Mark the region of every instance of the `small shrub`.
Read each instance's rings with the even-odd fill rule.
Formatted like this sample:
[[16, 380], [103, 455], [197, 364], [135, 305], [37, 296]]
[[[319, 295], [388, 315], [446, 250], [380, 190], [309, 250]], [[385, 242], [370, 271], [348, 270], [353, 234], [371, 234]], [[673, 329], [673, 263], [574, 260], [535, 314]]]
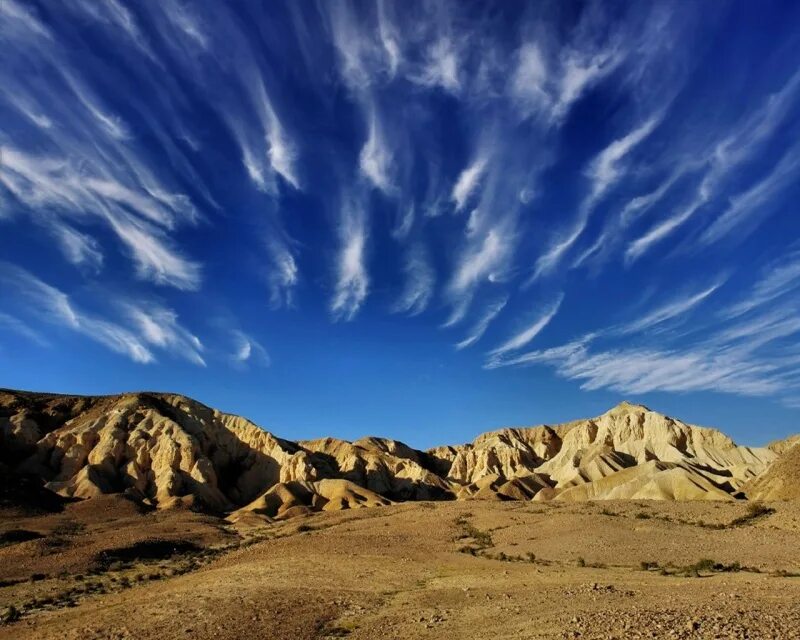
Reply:
[[700, 560], [689, 568], [693, 569], [698, 572], [703, 571], [713, 571], [717, 563], [710, 559], [706, 558]]
[[775, 510], [759, 502], [748, 503], [746, 513], [742, 516], [738, 517], [731, 521], [730, 526], [740, 526], [748, 524], [755, 520], [774, 514]]
[[18, 610], [13, 605], [5, 608], [1, 614], [0, 612], [0, 620], [4, 623], [9, 623], [14, 622], [19, 619], [20, 615]]
[[581, 556], [582, 557], [578, 557], [577, 562], [577, 566], [580, 567], [586, 567], [586, 563], [585, 559]]
[[535, 553], [529, 552], [527, 552], [526, 555], [527, 561], [531, 563], [535, 563], [536, 561], [536, 557]]

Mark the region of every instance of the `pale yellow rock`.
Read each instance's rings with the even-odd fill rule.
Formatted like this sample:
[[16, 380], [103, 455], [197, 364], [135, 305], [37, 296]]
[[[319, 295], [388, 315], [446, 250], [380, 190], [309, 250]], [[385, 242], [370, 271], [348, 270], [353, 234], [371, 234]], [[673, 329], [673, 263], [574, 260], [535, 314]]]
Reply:
[[744, 486], [743, 490], [749, 499], [766, 501], [781, 500], [793, 500], [800, 499], [800, 437], [794, 437], [795, 443], [786, 450], [779, 446], [778, 450], [783, 452], [765, 472]]
[[726, 500], [743, 494], [763, 500], [797, 497], [798, 436], [761, 448], [741, 447], [717, 430], [693, 426], [634, 404], [622, 403], [599, 417], [556, 425], [503, 429], [482, 434], [471, 443], [418, 451], [396, 440], [370, 437], [351, 442], [330, 438], [296, 442], [280, 439], [240, 416], [224, 414], [180, 395], [143, 393], [104, 397], [80, 397], [0, 391], [0, 445], [14, 472], [39, 475], [50, 489], [67, 497], [92, 498], [104, 493], [120, 493], [158, 508], [197, 508], [256, 518], [285, 517], [312, 511], [377, 506], [393, 501], [426, 499], [537, 500], [653, 499], [668, 500]]

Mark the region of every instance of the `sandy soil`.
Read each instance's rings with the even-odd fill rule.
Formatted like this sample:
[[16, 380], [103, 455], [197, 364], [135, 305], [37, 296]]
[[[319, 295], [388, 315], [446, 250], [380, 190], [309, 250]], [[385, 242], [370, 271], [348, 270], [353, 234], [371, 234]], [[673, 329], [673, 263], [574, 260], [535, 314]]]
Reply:
[[562, 505], [514, 502], [411, 503], [371, 509], [318, 514], [271, 524], [253, 516], [235, 524], [185, 511], [142, 512], [118, 497], [69, 505], [62, 513], [50, 515], [0, 514], [0, 533], [22, 529], [43, 537], [19, 542], [5, 536], [0, 552], [0, 612], [9, 621], [0, 626], [0, 639], [95, 638], [350, 638], [354, 639], [575, 638], [800, 638], [800, 503], [771, 503], [772, 512], [748, 515], [747, 505], [722, 503], [603, 502]]

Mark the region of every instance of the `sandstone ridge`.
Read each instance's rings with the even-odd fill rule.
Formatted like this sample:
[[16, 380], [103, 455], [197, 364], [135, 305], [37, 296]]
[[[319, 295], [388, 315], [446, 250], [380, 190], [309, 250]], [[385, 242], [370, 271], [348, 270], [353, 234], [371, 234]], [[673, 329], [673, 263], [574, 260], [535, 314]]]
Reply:
[[[294, 442], [277, 437], [244, 418], [216, 411], [182, 395], [158, 393], [135, 393], [101, 397], [68, 396], [0, 390], [0, 470], [10, 484], [34, 478], [48, 491], [68, 499], [82, 499], [120, 492], [139, 503], [159, 508], [184, 507], [229, 514], [232, 519], [245, 517], [280, 518], [311, 511], [386, 505], [394, 501], [460, 499], [577, 501], [605, 499], [730, 500], [752, 496], [766, 499], [798, 496], [783, 488], [800, 452], [798, 447], [751, 448], [738, 446], [720, 431], [689, 425], [636, 404], [622, 403], [596, 418], [555, 425], [503, 429], [482, 434], [471, 443], [419, 451], [395, 440], [373, 437], [350, 442], [331, 438]], [[780, 462], [791, 453], [789, 464]]]

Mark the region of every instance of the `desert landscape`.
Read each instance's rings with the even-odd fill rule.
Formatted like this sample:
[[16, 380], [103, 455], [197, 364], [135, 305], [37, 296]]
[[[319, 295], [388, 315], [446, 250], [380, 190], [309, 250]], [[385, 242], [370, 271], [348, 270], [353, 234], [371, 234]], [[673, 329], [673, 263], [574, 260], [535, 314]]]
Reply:
[[0, 640], [800, 640], [800, 159], [800, 2], [567, 0], [0, 0]]
[[295, 442], [280, 439], [242, 418], [221, 413], [180, 395], [143, 393], [103, 397], [80, 397], [5, 391], [0, 394], [3, 488], [0, 528], [1, 638], [486, 638], [800, 638], [800, 507], [797, 478], [800, 449], [797, 436], [760, 448], [739, 447], [718, 430], [692, 426], [635, 404], [622, 403], [598, 418], [485, 433], [471, 443], [418, 451], [399, 442], [375, 437], [352, 442], [329, 439]]

